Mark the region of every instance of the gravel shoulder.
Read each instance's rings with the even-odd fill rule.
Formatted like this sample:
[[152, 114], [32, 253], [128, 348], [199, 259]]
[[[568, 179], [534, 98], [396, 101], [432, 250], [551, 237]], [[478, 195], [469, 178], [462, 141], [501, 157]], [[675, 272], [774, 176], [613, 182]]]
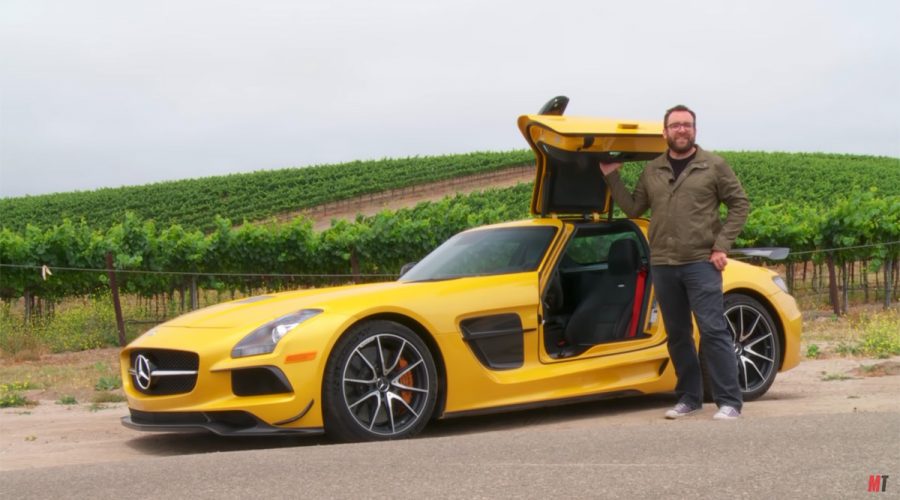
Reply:
[[[43, 398], [33, 407], [0, 409], [0, 471], [43, 468], [62, 465], [93, 464], [153, 457], [327, 444], [324, 438], [224, 438], [204, 433], [187, 435], [144, 433], [124, 428], [119, 419], [129, 411], [124, 403], [97, 405], [61, 405]], [[900, 412], [897, 402], [900, 398], [900, 356], [883, 360], [856, 358], [835, 358], [803, 361], [797, 368], [779, 375], [770, 391], [762, 399], [745, 405], [744, 419], [863, 412]], [[425, 433], [425, 437], [502, 431], [535, 427], [542, 431], [583, 427], [634, 425], [678, 425], [661, 418], [661, 413], [674, 402], [671, 395], [649, 396], [488, 416], [456, 419], [434, 423]], [[714, 405], [706, 405], [703, 412], [692, 419], [708, 419], [714, 412]]]

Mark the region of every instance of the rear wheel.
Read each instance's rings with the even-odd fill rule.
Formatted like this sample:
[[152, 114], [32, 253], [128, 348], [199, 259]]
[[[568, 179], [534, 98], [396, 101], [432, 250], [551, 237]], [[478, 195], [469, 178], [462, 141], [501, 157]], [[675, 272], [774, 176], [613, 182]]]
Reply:
[[324, 429], [331, 438], [341, 441], [361, 441], [404, 438], [415, 435], [423, 429], [434, 411], [437, 393], [437, 375], [433, 357], [424, 342], [407, 327], [394, 322], [377, 320], [358, 324], [340, 340], [333, 351], [326, 370], [323, 392]]
[[727, 325], [734, 338], [735, 352], [738, 362], [738, 381], [745, 401], [754, 400], [765, 394], [774, 381], [777, 373], [781, 347], [779, 334], [776, 325], [768, 311], [760, 302], [753, 298], [742, 294], [730, 294], [725, 297], [725, 316]]

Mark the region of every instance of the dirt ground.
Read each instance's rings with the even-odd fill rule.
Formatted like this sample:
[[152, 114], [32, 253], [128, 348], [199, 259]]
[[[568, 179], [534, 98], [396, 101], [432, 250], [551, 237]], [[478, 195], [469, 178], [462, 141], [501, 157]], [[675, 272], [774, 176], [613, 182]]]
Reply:
[[[0, 409], [0, 471], [50, 467], [60, 465], [99, 463], [145, 457], [299, 445], [294, 438], [255, 438], [229, 439], [206, 434], [188, 436], [137, 432], [123, 427], [119, 419], [129, 411], [124, 403], [59, 405], [53, 398], [55, 393], [31, 390], [27, 397], [38, 402], [35, 406]], [[806, 360], [793, 370], [779, 374], [774, 385], [764, 397], [745, 406], [743, 418], [855, 412], [897, 412], [900, 399], [900, 356], [888, 359], [838, 358]], [[584, 425], [678, 425], [661, 418], [662, 411], [672, 403], [668, 396], [649, 396], [640, 398], [602, 402], [603, 406], [579, 405], [562, 409], [548, 409], [494, 416], [489, 419], [457, 419], [437, 432], [442, 433], [492, 431], [500, 421], [510, 426], [570, 427]], [[79, 362], [115, 362], [116, 349], [106, 349], [77, 354]], [[693, 418], [709, 418], [715, 410], [708, 404], [702, 415]], [[71, 354], [65, 362], [73, 362]]]
[[383, 210], [394, 210], [413, 206], [424, 201], [437, 201], [457, 193], [462, 194], [494, 188], [510, 187], [522, 182], [534, 182], [535, 174], [534, 165], [524, 165], [499, 171], [460, 177], [444, 181], [420, 185], [357, 198], [314, 208], [306, 211], [281, 214], [278, 220], [287, 220], [301, 214], [308, 216], [314, 221], [314, 229], [320, 231], [330, 227], [332, 220], [355, 220], [357, 214], [372, 216]]

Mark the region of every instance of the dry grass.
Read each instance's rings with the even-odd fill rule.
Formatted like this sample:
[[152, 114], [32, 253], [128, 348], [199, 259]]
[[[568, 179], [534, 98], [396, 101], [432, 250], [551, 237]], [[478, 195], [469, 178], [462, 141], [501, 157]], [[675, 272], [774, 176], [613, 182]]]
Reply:
[[878, 353], [863, 352], [866, 341], [876, 335], [891, 337], [900, 340], [900, 308], [896, 307], [886, 310], [876, 305], [853, 307], [846, 316], [838, 317], [827, 311], [808, 311], [804, 313], [804, 319], [801, 350], [806, 356], [812, 351], [818, 351], [818, 358], [846, 355], [862, 355], [877, 356]]
[[[25, 394], [30, 401], [47, 400], [55, 401], [65, 396], [73, 396], [78, 402], [94, 401], [98, 399], [113, 399], [122, 394], [120, 389], [112, 391], [98, 391], [94, 388], [102, 378], [119, 377], [118, 348], [106, 348], [78, 352], [55, 354], [40, 354], [37, 359], [17, 360], [6, 359], [0, 367], [0, 383], [27, 383], [31, 388]], [[108, 397], [105, 393], [114, 394]]]

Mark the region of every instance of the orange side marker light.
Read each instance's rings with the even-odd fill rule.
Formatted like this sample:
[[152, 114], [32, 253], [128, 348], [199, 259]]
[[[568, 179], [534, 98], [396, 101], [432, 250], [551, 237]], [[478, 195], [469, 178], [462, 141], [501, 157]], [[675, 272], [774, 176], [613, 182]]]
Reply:
[[315, 359], [317, 353], [314, 351], [309, 352], [299, 353], [288, 355], [285, 359], [285, 363], [293, 363], [297, 362], [310, 361]]

